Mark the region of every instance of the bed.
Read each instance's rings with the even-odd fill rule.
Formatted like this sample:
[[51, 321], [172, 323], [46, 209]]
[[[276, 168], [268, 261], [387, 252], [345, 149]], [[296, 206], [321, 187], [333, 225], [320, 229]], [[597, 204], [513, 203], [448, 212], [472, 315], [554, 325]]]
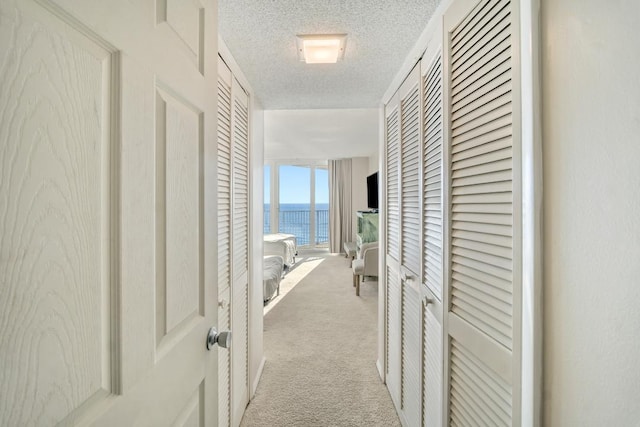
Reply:
[[297, 248], [296, 237], [291, 234], [278, 233], [274, 234], [264, 234], [264, 256], [273, 255], [281, 256], [283, 259], [286, 267], [291, 267], [295, 262], [295, 257], [297, 254]]
[[282, 257], [278, 255], [270, 255], [264, 257], [263, 266], [263, 302], [265, 303], [272, 299], [275, 296], [279, 295], [279, 290], [280, 282], [282, 278], [284, 269], [284, 261]]

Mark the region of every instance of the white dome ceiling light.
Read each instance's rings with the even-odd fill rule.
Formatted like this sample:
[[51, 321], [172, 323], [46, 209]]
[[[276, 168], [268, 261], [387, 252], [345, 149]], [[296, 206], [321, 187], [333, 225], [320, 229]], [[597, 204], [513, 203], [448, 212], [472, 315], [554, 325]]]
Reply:
[[319, 64], [334, 63], [343, 59], [346, 45], [346, 34], [334, 34], [330, 35], [297, 35], [297, 51], [299, 60], [311, 64]]

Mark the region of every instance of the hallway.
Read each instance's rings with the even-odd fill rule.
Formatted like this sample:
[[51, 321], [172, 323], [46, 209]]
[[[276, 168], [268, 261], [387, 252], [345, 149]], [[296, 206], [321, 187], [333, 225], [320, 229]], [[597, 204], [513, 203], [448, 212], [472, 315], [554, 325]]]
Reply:
[[[267, 360], [255, 398], [249, 405], [242, 422], [241, 426], [400, 426], [399, 422], [387, 390], [379, 377], [376, 366], [377, 333], [376, 329], [377, 307], [377, 282], [367, 280], [361, 287], [361, 296], [356, 298], [348, 261], [343, 256], [310, 254], [301, 258], [288, 277], [302, 276], [301, 281], [268, 311], [264, 319], [264, 347]], [[312, 269], [307, 268], [310, 264], [316, 266]]]

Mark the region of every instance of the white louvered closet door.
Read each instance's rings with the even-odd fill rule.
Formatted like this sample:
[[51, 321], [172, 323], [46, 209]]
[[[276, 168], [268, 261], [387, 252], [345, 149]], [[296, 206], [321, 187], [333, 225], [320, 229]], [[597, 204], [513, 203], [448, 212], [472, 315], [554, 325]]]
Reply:
[[[218, 192], [218, 216], [217, 220], [218, 232], [218, 329], [222, 331], [231, 329], [230, 293], [231, 275], [231, 136], [231, 114], [232, 110], [231, 95], [232, 76], [228, 67], [219, 56], [218, 64], [218, 176], [217, 188]], [[230, 426], [230, 410], [231, 400], [230, 396], [231, 368], [231, 362], [230, 349], [218, 348], [218, 399], [219, 405], [218, 426]]]
[[401, 263], [400, 270], [402, 294], [401, 307], [402, 329], [401, 338], [402, 342], [401, 373], [401, 414], [407, 424], [413, 426], [420, 424], [421, 410], [421, 367], [422, 363], [420, 271], [421, 221], [420, 169], [421, 115], [420, 64], [419, 61], [399, 89], [400, 105], [400, 195]]
[[232, 397], [232, 425], [238, 426], [249, 400], [248, 357], [248, 263], [249, 198], [248, 171], [249, 147], [249, 102], [248, 95], [234, 77], [232, 87], [232, 245], [232, 271], [231, 304], [233, 343], [231, 348], [232, 366], [232, 381], [231, 385]]
[[402, 293], [400, 283], [400, 218], [399, 175], [400, 149], [400, 126], [398, 97], [397, 93], [385, 107], [385, 127], [386, 131], [385, 144], [385, 189], [386, 223], [384, 228], [385, 234], [385, 266], [386, 296], [386, 338], [386, 383], [396, 407], [400, 407], [401, 391], [401, 311]]
[[441, 26], [431, 41], [423, 57], [421, 82], [423, 101], [422, 127], [423, 131], [422, 150], [422, 162], [423, 234], [423, 255], [422, 295], [423, 299], [422, 322], [422, 382], [422, 426], [442, 426], [443, 388], [443, 370], [442, 273], [443, 249], [442, 179], [443, 171], [442, 153], [443, 133], [443, 99]]
[[446, 247], [451, 251], [446, 261], [447, 289], [447, 341], [448, 421], [451, 425], [520, 426], [521, 390], [521, 235], [520, 148], [519, 71], [516, 67], [519, 42], [517, 2], [489, 0], [457, 0], [445, 14], [445, 91], [451, 103], [445, 105], [447, 153], [446, 160], [451, 172], [446, 182], [449, 213]]

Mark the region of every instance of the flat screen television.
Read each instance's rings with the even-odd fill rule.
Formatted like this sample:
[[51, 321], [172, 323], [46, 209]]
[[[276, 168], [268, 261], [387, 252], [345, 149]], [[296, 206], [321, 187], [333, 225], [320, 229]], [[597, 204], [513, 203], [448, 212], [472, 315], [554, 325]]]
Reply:
[[378, 198], [378, 172], [375, 173], [367, 177], [367, 201], [369, 209], [379, 209]]

